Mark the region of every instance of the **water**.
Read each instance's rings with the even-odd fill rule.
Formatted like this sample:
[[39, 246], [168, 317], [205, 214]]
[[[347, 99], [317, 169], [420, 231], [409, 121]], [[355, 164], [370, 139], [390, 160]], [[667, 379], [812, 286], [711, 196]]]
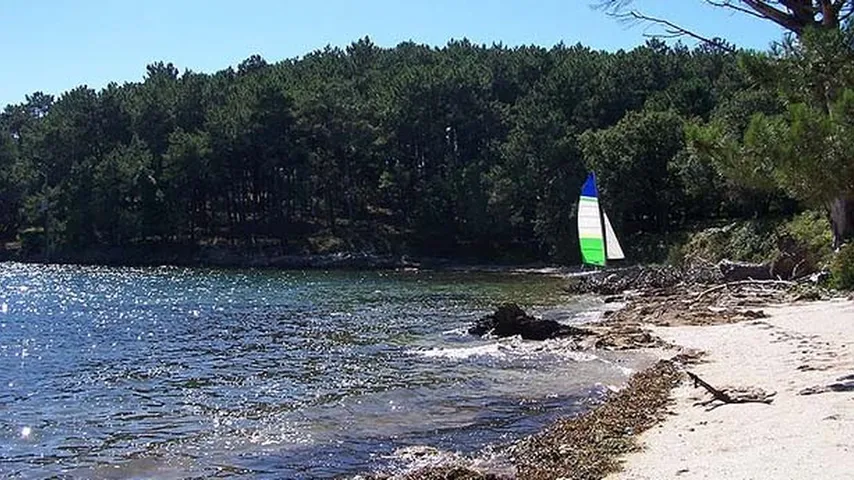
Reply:
[[289, 272], [168, 268], [148, 269], [0, 264], [0, 476], [15, 478], [187, 478], [234, 477], [257, 478], [328, 478], [393, 467], [404, 447], [424, 445], [474, 456], [538, 430], [558, 416], [578, 411], [606, 385], [623, 383], [635, 358], [575, 352], [563, 341], [539, 343], [515, 339], [485, 340], [465, 335], [465, 327], [503, 301], [516, 301], [538, 315], [571, 323], [588, 318], [596, 300], [579, 301], [561, 294], [557, 278], [527, 275], [414, 272]]

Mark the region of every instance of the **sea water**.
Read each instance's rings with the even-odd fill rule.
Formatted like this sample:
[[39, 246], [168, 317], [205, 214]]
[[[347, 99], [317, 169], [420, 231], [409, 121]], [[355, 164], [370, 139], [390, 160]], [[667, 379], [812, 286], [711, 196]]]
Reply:
[[503, 302], [514, 301], [535, 315], [571, 324], [594, 320], [601, 305], [596, 299], [572, 297], [562, 292], [559, 278], [528, 274], [409, 271], [348, 272], [89, 267], [0, 263], [0, 475], [4, 478], [330, 478], [407, 468], [418, 449], [446, 452], [455, 457], [481, 458], [565, 415], [584, 410], [607, 389], [620, 386], [641, 360], [625, 355], [576, 351], [569, 340], [534, 342], [517, 339], [483, 339], [466, 334], [467, 326]]

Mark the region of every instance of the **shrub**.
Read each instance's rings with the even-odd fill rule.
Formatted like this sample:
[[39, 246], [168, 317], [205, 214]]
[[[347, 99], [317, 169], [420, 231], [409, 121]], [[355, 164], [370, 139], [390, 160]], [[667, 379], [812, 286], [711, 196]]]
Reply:
[[345, 250], [346, 244], [344, 240], [330, 233], [322, 233], [308, 238], [308, 240], [312, 253], [323, 254], [328, 254], [341, 252]]
[[816, 211], [806, 211], [781, 224], [774, 233], [776, 247], [770, 259], [774, 267], [774, 273], [785, 278], [804, 276], [827, 267], [832, 256], [831, 244], [832, 242], [830, 225], [826, 215]]
[[835, 287], [848, 290], [854, 290], [854, 244], [849, 244], [844, 246], [836, 254], [832, 260], [830, 270], [833, 283]]
[[669, 261], [673, 262], [683, 259], [700, 259], [714, 263], [724, 259], [738, 261], [762, 262], [773, 258], [775, 249], [774, 221], [743, 221], [729, 224], [722, 227], [709, 228], [692, 234], [686, 243], [680, 246], [672, 248], [669, 255]]
[[826, 215], [816, 211], [808, 211], [796, 216], [782, 227], [782, 235], [788, 234], [799, 246], [803, 247], [814, 260], [817, 265], [822, 265], [829, 261], [832, 256], [832, 236], [830, 223]]

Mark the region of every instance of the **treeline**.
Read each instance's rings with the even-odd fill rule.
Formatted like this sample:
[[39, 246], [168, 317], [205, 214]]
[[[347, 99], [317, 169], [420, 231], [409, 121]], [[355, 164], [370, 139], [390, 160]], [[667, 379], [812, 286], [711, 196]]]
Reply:
[[0, 117], [0, 239], [22, 238], [27, 246], [54, 252], [110, 246], [226, 243], [243, 246], [273, 245], [288, 253], [343, 251], [550, 260], [571, 263], [578, 262], [575, 210], [579, 188], [588, 170], [597, 172], [606, 210], [632, 256], [639, 256], [646, 240], [708, 219], [749, 216], [794, 206], [785, 196], [763, 194], [730, 185], [712, 164], [686, 146], [686, 125], [722, 117], [731, 127], [745, 129], [754, 112], [779, 113], [783, 105], [774, 95], [752, 87], [737, 63], [737, 54], [710, 47], [689, 48], [652, 41], [631, 51], [603, 52], [580, 46], [530, 47], [481, 46], [454, 40], [441, 49], [405, 42], [394, 48], [378, 48], [367, 37], [343, 49], [331, 48], [272, 64], [257, 56], [214, 74], [181, 72], [171, 64], [150, 64], [143, 82], [111, 84], [99, 91], [82, 86], [59, 95], [31, 94], [24, 103], [7, 106]]

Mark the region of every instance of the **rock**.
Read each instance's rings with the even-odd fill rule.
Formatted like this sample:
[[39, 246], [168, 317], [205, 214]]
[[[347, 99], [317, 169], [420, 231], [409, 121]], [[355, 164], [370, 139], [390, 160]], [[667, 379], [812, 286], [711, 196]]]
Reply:
[[772, 267], [768, 264], [760, 264], [740, 262], [734, 262], [725, 260], [717, 264], [724, 281], [728, 282], [744, 280], [769, 280], [775, 278], [772, 273]]
[[524, 339], [535, 340], [541, 340], [571, 336], [587, 335], [592, 333], [584, 329], [564, 325], [552, 320], [538, 319], [525, 313], [519, 306], [513, 303], [499, 306], [496, 312], [480, 319], [469, 329], [469, 333], [475, 335], [491, 334], [500, 337], [506, 337], [518, 335]]

